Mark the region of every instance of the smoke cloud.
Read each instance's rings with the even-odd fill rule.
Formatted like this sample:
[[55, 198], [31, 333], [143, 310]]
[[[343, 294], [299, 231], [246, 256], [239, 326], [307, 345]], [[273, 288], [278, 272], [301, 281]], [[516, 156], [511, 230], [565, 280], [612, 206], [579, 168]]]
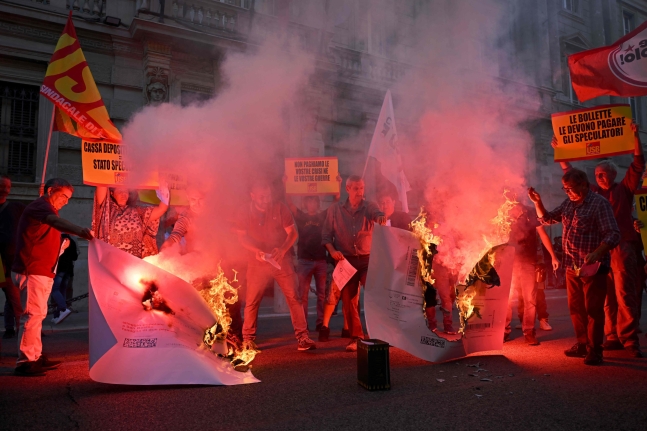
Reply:
[[[380, 2], [360, 2], [370, 16], [373, 48], [380, 42], [386, 55], [408, 65], [408, 72], [400, 79], [382, 84], [392, 90], [405, 172], [422, 199], [418, 199], [438, 226], [433, 232], [443, 238], [438, 257], [447, 268], [463, 275], [476, 263], [485, 246], [484, 236], [491, 237], [496, 232], [491, 220], [505, 201], [504, 190], [510, 190], [525, 202], [526, 179], [533, 167], [527, 161], [532, 138], [525, 128], [526, 122], [537, 117], [539, 102], [536, 95], [521, 90], [529, 79], [512, 54], [509, 3], [493, 0], [442, 0], [426, 2], [397, 2], [404, 16], [416, 16], [404, 24], [390, 15]], [[225, 84], [216, 97], [202, 104], [186, 107], [170, 104], [146, 108], [135, 116], [124, 130], [124, 142], [130, 146], [129, 161], [137, 169], [132, 178], [137, 181], [160, 166], [187, 176], [188, 182], [205, 189], [207, 208], [200, 217], [200, 239], [205, 250], [220, 242], [232, 240], [220, 229], [247, 200], [247, 178], [265, 172], [277, 179], [282, 175], [282, 159], [291, 131], [285, 112], [290, 109], [306, 109], [303, 104], [305, 88], [315, 77], [313, 55], [299, 50], [289, 37], [271, 40], [251, 52], [228, 55], [221, 70]], [[328, 3], [327, 18], [321, 19], [322, 7], [302, 7], [299, 20], [319, 22], [324, 29], [349, 21], [354, 10], [342, 2], [333, 0]], [[332, 132], [321, 130], [327, 145], [367, 149], [375, 123], [368, 122], [365, 131], [344, 142], [330, 142]], [[363, 165], [341, 160], [341, 165], [361, 173]]]

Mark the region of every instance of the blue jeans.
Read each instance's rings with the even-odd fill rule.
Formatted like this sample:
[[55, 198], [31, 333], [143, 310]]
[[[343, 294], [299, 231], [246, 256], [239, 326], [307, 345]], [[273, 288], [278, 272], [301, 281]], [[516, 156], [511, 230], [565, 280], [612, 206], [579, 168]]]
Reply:
[[308, 316], [308, 296], [313, 275], [315, 278], [316, 291], [317, 299], [317, 313], [316, 326], [323, 324], [323, 310], [325, 301], [326, 293], [327, 265], [326, 260], [314, 260], [298, 259], [297, 273], [299, 281], [299, 297], [303, 307], [306, 320]]
[[60, 312], [67, 310], [66, 298], [66, 294], [71, 274], [63, 272], [59, 272], [54, 279], [52, 290], [52, 297], [57, 306], [54, 314], [54, 318], [58, 318], [60, 316]]

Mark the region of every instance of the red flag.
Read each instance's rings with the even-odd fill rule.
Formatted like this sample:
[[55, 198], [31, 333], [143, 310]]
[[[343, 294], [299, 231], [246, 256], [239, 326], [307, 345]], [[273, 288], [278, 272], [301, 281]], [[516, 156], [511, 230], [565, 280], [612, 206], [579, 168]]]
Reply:
[[56, 105], [56, 113], [55, 130], [66, 132], [84, 139], [121, 142], [121, 135], [110, 119], [81, 48], [75, 31], [71, 11], [65, 28], [57, 44], [46, 73], [40, 92]]
[[580, 101], [585, 101], [600, 96], [606, 95], [628, 97], [647, 95], [647, 21], [633, 31], [611, 45], [582, 52], [569, 56], [568, 61], [573, 87]]

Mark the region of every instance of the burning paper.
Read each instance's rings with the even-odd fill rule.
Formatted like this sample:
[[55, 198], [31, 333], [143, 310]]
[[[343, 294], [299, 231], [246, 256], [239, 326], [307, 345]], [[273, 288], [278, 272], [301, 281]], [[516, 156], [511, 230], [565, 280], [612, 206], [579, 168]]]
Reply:
[[93, 380], [105, 383], [139, 385], [185, 384], [229, 385], [259, 382], [250, 372], [237, 372], [229, 361], [214, 354], [214, 350], [222, 354], [227, 353], [224, 343], [215, 341], [211, 350], [204, 347], [205, 329], [221, 321], [201, 296], [190, 284], [167, 272], [101, 241], [95, 240], [90, 242], [88, 259], [90, 279], [90, 376]]
[[442, 362], [482, 351], [502, 350], [503, 337], [514, 258], [514, 248], [506, 245], [499, 246], [489, 255], [501, 284], [490, 289], [482, 280], [476, 280], [469, 300], [464, 303], [473, 312], [478, 307], [480, 317], [474, 316], [468, 322], [461, 337], [454, 341], [443, 338], [428, 329], [422, 310], [424, 297], [419, 272], [418, 251], [421, 245], [419, 240], [412, 232], [376, 225], [373, 234], [370, 262], [365, 293], [365, 312], [367, 328], [372, 338], [381, 339], [422, 359], [433, 362]]

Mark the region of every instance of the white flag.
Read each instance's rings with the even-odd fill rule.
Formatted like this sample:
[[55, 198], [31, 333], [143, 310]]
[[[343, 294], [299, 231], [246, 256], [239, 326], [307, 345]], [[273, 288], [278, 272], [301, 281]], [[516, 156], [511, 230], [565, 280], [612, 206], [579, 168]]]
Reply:
[[403, 211], [408, 213], [408, 207], [407, 192], [412, 189], [404, 173], [401, 155], [399, 150], [398, 139], [393, 106], [390, 90], [388, 90], [385, 97], [371, 142], [368, 154], [368, 157], [372, 157], [381, 163], [381, 174], [396, 187]]

